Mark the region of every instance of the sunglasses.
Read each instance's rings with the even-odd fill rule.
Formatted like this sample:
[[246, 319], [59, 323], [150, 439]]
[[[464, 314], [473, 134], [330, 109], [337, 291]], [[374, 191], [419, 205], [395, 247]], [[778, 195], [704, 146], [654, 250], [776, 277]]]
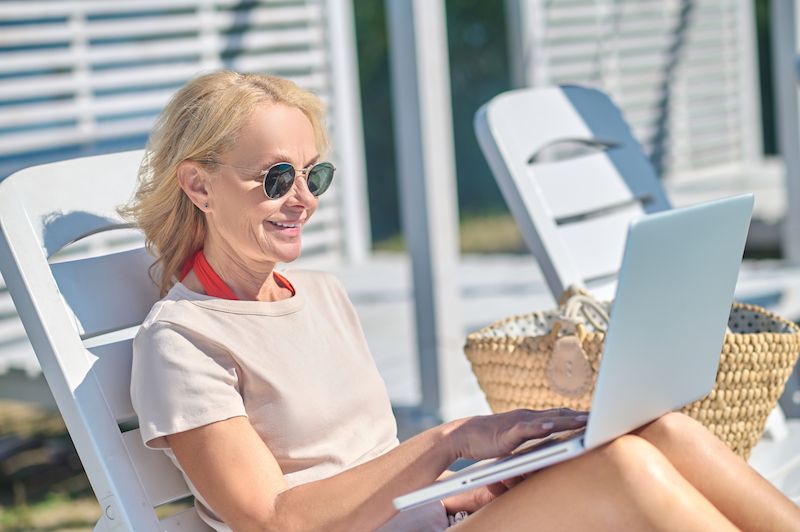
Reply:
[[259, 172], [251, 169], [212, 161], [207, 162], [221, 166], [256, 172], [263, 178], [263, 189], [267, 197], [271, 199], [278, 199], [287, 194], [293, 186], [298, 173], [305, 174], [307, 186], [312, 195], [318, 197], [328, 189], [332, 181], [335, 170], [334, 164], [327, 162], [320, 162], [309, 167], [297, 169], [289, 162], [278, 162], [267, 169]]

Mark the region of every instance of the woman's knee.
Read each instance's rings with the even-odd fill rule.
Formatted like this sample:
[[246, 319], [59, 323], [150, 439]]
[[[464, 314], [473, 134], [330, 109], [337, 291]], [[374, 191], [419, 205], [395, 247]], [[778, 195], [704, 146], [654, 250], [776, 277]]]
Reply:
[[718, 446], [723, 446], [722, 442], [715, 437], [700, 423], [687, 415], [677, 412], [672, 412], [662, 416], [639, 430], [638, 434], [664, 452], [671, 452], [677, 450], [696, 452], [700, 450], [707, 450], [718, 451]]
[[674, 486], [677, 473], [666, 458], [656, 447], [646, 440], [636, 435], [624, 435], [599, 449], [597, 453], [599, 458], [611, 474], [616, 477], [620, 487], [633, 494], [639, 495], [642, 490], [670, 489]]

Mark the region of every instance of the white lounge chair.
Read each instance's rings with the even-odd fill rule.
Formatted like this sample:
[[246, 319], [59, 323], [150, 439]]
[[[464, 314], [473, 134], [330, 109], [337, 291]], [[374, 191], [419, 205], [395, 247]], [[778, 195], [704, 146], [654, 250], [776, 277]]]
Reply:
[[159, 295], [147, 272], [152, 259], [141, 245], [141, 238], [120, 237], [131, 242], [128, 250], [82, 248], [80, 241], [91, 241], [98, 233], [126, 227], [114, 209], [131, 198], [142, 151], [134, 151], [52, 163], [19, 171], [0, 183], [0, 269], [101, 507], [102, 516], [94, 530], [156, 531], [161, 530], [209, 530], [192, 508], [159, 520], [154, 508], [191, 495], [180, 473], [163, 453], [144, 448], [138, 429], [125, 430], [137, 424], [129, 396], [131, 341], [135, 331]]
[[[627, 226], [632, 218], [641, 214], [670, 208], [670, 204], [654, 170], [617, 107], [605, 94], [597, 90], [576, 86], [516, 89], [497, 96], [477, 110], [474, 125], [480, 145], [504, 197], [522, 233], [524, 240], [537, 259], [553, 296], [557, 299], [566, 287], [574, 284], [587, 287], [600, 298], [613, 297], [615, 278], [621, 262]], [[800, 503], [800, 419], [785, 420], [777, 407], [768, 424], [769, 438], [761, 440], [750, 461], [757, 469], [796, 501]]]

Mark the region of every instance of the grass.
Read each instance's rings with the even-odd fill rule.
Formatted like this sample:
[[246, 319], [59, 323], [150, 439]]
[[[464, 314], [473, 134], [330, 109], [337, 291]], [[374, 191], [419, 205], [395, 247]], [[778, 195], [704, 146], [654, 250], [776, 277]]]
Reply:
[[[58, 414], [40, 409], [28, 404], [11, 401], [0, 401], [0, 439], [15, 436], [30, 443], [25, 449], [13, 453], [0, 461], [0, 530], [12, 532], [33, 531], [91, 531], [100, 515], [100, 509], [68, 436], [63, 420]], [[184, 501], [159, 507], [156, 512], [161, 518], [188, 507], [190, 503]]]
[[[63, 493], [50, 493], [43, 499], [34, 503], [14, 506], [6, 508], [0, 507], [0, 530], [11, 532], [22, 532], [35, 531], [39, 532], [62, 531], [83, 532], [92, 530], [100, 516], [100, 508], [93, 495], [86, 495], [76, 496]], [[180, 502], [161, 506], [155, 512], [160, 518], [173, 514], [190, 506], [189, 502]]]
[[[463, 213], [459, 229], [460, 247], [461, 253], [522, 253], [527, 251], [517, 226], [511, 215], [507, 213]], [[374, 244], [375, 251], [383, 251], [400, 252], [406, 249], [402, 234], [396, 234], [386, 239], [379, 241]]]
[[0, 508], [0, 529], [7, 531], [27, 531], [31, 530], [44, 531], [68, 530], [73, 531], [91, 531], [100, 515], [100, 509], [96, 500], [91, 496], [74, 497], [63, 493], [50, 493], [42, 500], [33, 503], [14, 506], [7, 508]]

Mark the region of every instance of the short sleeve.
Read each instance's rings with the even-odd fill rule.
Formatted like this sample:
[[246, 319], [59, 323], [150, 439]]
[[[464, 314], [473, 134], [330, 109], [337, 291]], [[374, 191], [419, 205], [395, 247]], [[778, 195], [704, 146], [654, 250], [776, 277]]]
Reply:
[[238, 416], [246, 416], [243, 400], [240, 393], [236, 363], [225, 349], [195, 333], [165, 322], [158, 321], [141, 328], [133, 343], [133, 358], [131, 378], [131, 400], [138, 417], [143, 441], [150, 448], [168, 448], [165, 436]]

